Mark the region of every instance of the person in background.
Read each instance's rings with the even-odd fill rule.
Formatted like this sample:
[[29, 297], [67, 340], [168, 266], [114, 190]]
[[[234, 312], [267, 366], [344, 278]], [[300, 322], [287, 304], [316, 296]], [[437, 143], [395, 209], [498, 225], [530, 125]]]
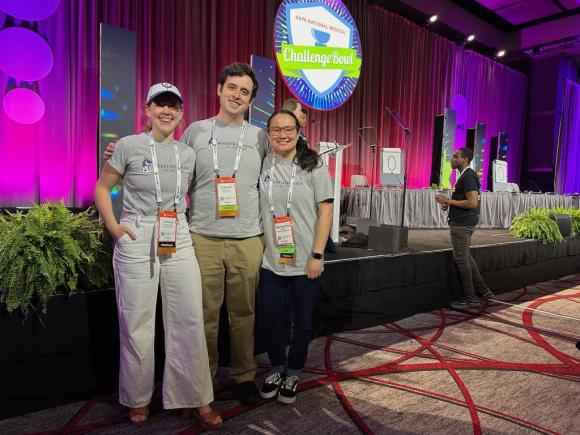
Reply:
[[[278, 401], [288, 404], [294, 403], [300, 375], [305, 363], [312, 331], [312, 319], [319, 286], [319, 278], [323, 270], [323, 253], [330, 230], [332, 215], [333, 190], [330, 175], [315, 151], [311, 150], [299, 134], [300, 122], [291, 111], [281, 110], [274, 113], [268, 120], [268, 134], [272, 149], [271, 153], [265, 158], [260, 179], [260, 208], [264, 227], [265, 247], [260, 276], [259, 298], [266, 332], [267, 353], [273, 370], [261, 387], [260, 394], [266, 399], [278, 396]], [[283, 318], [286, 296], [289, 292], [291, 299], [293, 325], [289, 352], [286, 356]]]
[[454, 300], [449, 304], [454, 308], [460, 309], [479, 306], [480, 302], [477, 296], [487, 299], [494, 296], [482, 278], [477, 265], [470, 252], [471, 239], [479, 219], [479, 204], [480, 184], [479, 177], [469, 166], [473, 156], [473, 151], [468, 148], [460, 148], [453, 155], [451, 159], [451, 168], [459, 170], [460, 174], [457, 180], [451, 198], [438, 193], [435, 197], [436, 201], [441, 204], [443, 210], [449, 209], [448, 220], [454, 259], [458, 268], [463, 292], [462, 297], [458, 300]]
[[299, 122], [300, 126], [300, 131], [303, 132], [307, 124], [307, 116], [308, 114], [306, 109], [302, 105], [299, 101], [293, 98], [289, 98], [284, 101], [282, 108], [284, 110], [290, 111], [295, 115]]
[[[149, 420], [149, 408], [154, 388], [154, 344], [156, 304], [159, 284], [161, 289], [165, 335], [165, 366], [163, 380], [162, 400], [164, 409], [181, 409], [182, 416], [187, 417], [193, 415], [204, 429], [216, 429], [222, 426], [222, 419], [209, 405], [213, 400], [212, 382], [204, 333], [200, 271], [189, 234], [185, 213], [185, 195], [193, 178], [196, 155], [192, 149], [174, 139], [174, 132], [183, 116], [183, 102], [179, 90], [171, 83], [157, 83], [149, 89], [145, 110], [148, 120], [147, 132], [122, 138], [116, 145], [114, 152], [103, 168], [95, 189], [95, 204], [115, 242], [113, 261], [119, 321], [120, 347], [119, 402], [130, 408], [129, 418], [134, 425], [143, 425]], [[114, 216], [110, 196], [111, 190], [122, 177], [124, 184], [123, 213], [119, 223]]]

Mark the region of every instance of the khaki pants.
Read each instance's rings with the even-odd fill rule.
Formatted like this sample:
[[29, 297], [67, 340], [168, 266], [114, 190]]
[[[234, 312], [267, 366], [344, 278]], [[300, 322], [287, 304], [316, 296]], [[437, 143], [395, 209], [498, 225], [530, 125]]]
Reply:
[[201, 279], [185, 216], [179, 216], [177, 240], [177, 250], [176, 254], [156, 256], [157, 218], [132, 215], [124, 215], [120, 222], [131, 228], [138, 237], [134, 241], [127, 235], [122, 236], [115, 245], [113, 260], [119, 321], [120, 347], [119, 403], [132, 408], [145, 406], [150, 403], [154, 388], [154, 344], [156, 304], [159, 284], [161, 289], [165, 337], [165, 364], [163, 380], [163, 405], [165, 409], [198, 407], [213, 402], [213, 389], [203, 328]]
[[203, 306], [206, 340], [208, 349], [210, 370], [213, 378], [216, 374], [218, 366], [218, 350], [217, 346], [220, 310], [225, 297], [229, 316], [230, 334], [230, 375], [235, 382], [240, 383], [254, 380], [256, 369], [254, 358], [255, 297], [264, 245], [262, 237], [258, 236], [242, 239], [220, 238], [191, 233], [191, 237], [196, 251], [202, 278]]

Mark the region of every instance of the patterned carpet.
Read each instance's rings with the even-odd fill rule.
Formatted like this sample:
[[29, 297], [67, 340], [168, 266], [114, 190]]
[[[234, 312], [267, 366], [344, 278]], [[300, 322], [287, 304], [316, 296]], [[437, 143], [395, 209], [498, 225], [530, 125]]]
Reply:
[[[215, 406], [221, 411], [225, 421], [223, 433], [252, 433], [271, 434], [294, 433], [359, 433], [396, 434], [429, 433], [435, 434], [466, 433], [568, 434], [577, 433], [580, 426], [580, 350], [576, 348], [580, 335], [580, 274], [531, 286], [498, 296], [479, 310], [460, 312], [447, 309], [421, 314], [390, 324], [318, 338], [311, 345], [307, 368], [295, 406], [284, 405], [275, 401], [263, 402], [252, 408], [246, 407], [233, 400], [218, 400]], [[128, 423], [126, 413], [112, 396], [43, 411], [0, 422], [0, 434], [21, 433], [94, 433], [98, 434], [163, 433], [196, 434], [200, 429], [191, 421], [183, 421], [174, 413], [154, 409], [149, 425], [137, 429]], [[262, 354], [260, 374], [262, 378], [268, 371]]]

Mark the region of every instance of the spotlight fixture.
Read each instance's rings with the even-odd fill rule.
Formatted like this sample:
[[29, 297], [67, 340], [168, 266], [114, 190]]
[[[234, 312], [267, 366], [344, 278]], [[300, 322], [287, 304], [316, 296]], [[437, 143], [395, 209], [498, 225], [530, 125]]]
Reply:
[[466, 38], [466, 42], [471, 42], [475, 40], [476, 36], [474, 33], [469, 34]]
[[499, 49], [501, 50], [497, 51], [496, 56], [497, 58], [501, 58], [505, 56], [506, 52], [504, 49]]
[[428, 22], [432, 24], [436, 22], [438, 19], [438, 15], [436, 14], [432, 14], [430, 17], [429, 15]]

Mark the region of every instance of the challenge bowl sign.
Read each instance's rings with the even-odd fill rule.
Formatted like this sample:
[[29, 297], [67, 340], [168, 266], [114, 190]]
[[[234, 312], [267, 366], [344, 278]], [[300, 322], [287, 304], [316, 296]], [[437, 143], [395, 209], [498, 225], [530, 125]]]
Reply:
[[340, 0], [309, 1], [305, 0], [284, 0], [278, 10], [274, 25], [274, 47], [278, 67], [290, 91], [305, 105], [318, 110], [332, 110], [345, 103], [352, 94], [358, 81], [362, 60], [361, 42], [355, 23], [347, 8]]

